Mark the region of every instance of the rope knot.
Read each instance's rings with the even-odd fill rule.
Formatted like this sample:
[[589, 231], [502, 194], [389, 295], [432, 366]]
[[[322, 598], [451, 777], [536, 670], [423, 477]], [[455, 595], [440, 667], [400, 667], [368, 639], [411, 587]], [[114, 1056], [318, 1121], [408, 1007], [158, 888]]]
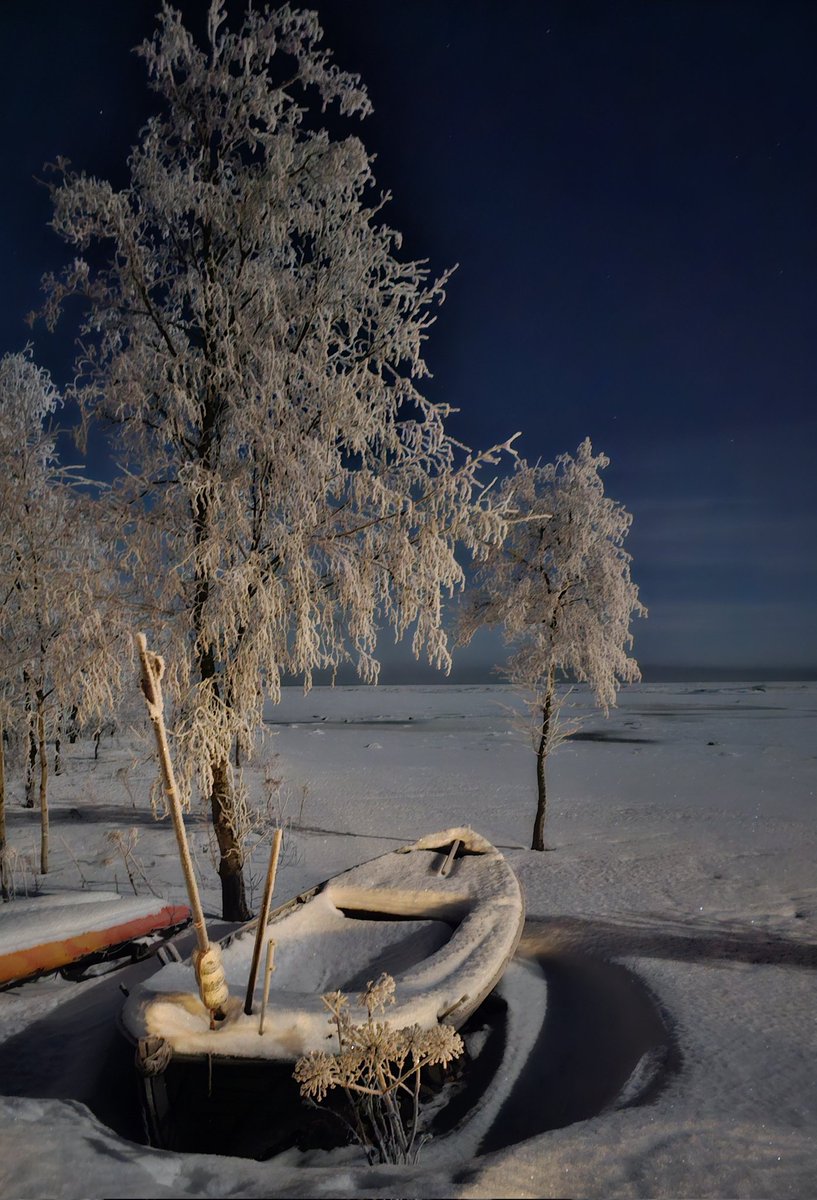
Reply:
[[229, 990], [226, 982], [219, 945], [211, 944], [206, 951], [196, 949], [193, 953], [193, 964], [203, 1005], [211, 1012], [218, 1012], [223, 1010], [229, 998]]

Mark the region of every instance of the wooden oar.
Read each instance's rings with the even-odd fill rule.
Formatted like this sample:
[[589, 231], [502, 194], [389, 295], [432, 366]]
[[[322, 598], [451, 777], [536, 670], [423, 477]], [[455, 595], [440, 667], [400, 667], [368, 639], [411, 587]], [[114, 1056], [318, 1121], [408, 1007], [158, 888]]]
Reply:
[[229, 992], [220, 958], [220, 948], [209, 943], [204, 916], [185, 830], [180, 798], [171, 760], [164, 720], [161, 680], [165, 667], [163, 659], [148, 650], [145, 635], [139, 632], [136, 636], [142, 670], [141, 684], [156, 739], [161, 769], [175, 832], [197, 940], [197, 948], [193, 957], [196, 976], [202, 1001], [211, 1014], [211, 1026], [214, 1020], [223, 1018]]

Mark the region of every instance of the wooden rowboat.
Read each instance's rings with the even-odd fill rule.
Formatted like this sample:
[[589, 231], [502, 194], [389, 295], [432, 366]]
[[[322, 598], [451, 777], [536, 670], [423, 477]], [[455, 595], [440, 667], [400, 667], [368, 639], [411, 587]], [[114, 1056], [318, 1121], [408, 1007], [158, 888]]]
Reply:
[[244, 1013], [244, 996], [256, 934], [253, 922], [222, 942], [222, 959], [231, 994], [224, 1017], [211, 1028], [211, 1016], [199, 998], [192, 962], [169, 963], [131, 992], [120, 1017], [124, 1033], [138, 1047], [137, 1062], [141, 1059], [149, 1133], [154, 1144], [167, 1145], [166, 1119], [169, 1102], [156, 1080], [170, 1064], [206, 1064], [208, 1086], [212, 1091], [213, 1063], [277, 1066], [289, 1075], [294, 1060], [312, 1050], [337, 1048], [322, 995], [337, 989], [349, 994], [352, 1018], [363, 1021], [366, 1013], [357, 1006], [356, 994], [385, 970], [396, 979], [396, 1001], [384, 1015], [394, 1027], [417, 1025], [429, 1029], [442, 1020], [459, 1028], [495, 987], [515, 951], [524, 924], [524, 903], [518, 880], [499, 850], [469, 828], [455, 828], [439, 832], [353, 868], [282, 905], [272, 913], [264, 936], [275, 940], [275, 969], [259, 1035], [262, 982], [257, 983], [251, 1014]]

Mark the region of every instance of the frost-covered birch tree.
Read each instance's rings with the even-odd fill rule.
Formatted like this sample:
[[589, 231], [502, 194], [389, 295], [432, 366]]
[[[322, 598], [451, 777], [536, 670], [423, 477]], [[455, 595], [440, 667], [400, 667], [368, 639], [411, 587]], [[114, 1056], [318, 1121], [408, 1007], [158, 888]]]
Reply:
[[22, 617], [26, 599], [22, 594], [24, 549], [21, 542], [21, 526], [25, 516], [25, 505], [33, 503], [43, 488], [54, 453], [54, 440], [44, 427], [57, 406], [57, 393], [47, 373], [33, 365], [30, 353], [5, 354], [0, 363], [0, 883], [3, 899], [9, 896], [7, 872], [5, 735], [24, 726], [28, 735], [32, 714], [23, 713], [27, 688], [25, 669], [32, 643], [32, 628]]
[[474, 589], [467, 594], [461, 616], [461, 637], [467, 642], [481, 625], [500, 626], [512, 652], [502, 671], [524, 694], [529, 708], [537, 768], [537, 807], [532, 840], [533, 850], [543, 850], [547, 800], [546, 771], [547, 756], [560, 739], [558, 681], [568, 677], [588, 684], [605, 714], [616, 702], [618, 684], [640, 679], [638, 665], [628, 652], [632, 645], [631, 622], [634, 615], [646, 616], [630, 573], [631, 556], [622, 548], [633, 519], [622, 505], [605, 496], [601, 472], [610, 462], [603, 454], [594, 456], [589, 438], [579, 446], [576, 456], [561, 455], [554, 464], [532, 466], [518, 458], [515, 471], [501, 486], [502, 497], [517, 514], [504, 544], [495, 546], [477, 572]]
[[323, 48], [316, 14], [290, 9], [249, 11], [237, 31], [229, 31], [222, 0], [212, 0], [205, 46], [199, 47], [175, 10], [164, 5], [154, 38], [138, 48], [161, 108], [143, 129], [129, 159], [129, 182], [120, 190], [59, 163], [53, 189], [54, 229], [77, 250], [69, 270], [47, 280], [46, 316], [53, 322], [69, 294], [86, 298], [85, 351], [75, 392], [89, 417], [108, 421], [122, 472], [115, 490], [126, 569], [152, 603], [146, 622], [153, 642], [161, 638], [177, 706], [175, 747], [189, 788], [194, 774], [209, 800], [219, 848], [224, 917], [246, 918], [241, 820], [229, 758], [237, 739], [246, 755], [261, 724], [265, 695], [277, 700], [283, 673], [299, 674], [309, 686], [313, 671], [352, 660], [364, 682], [377, 680], [377, 628], [385, 623], [443, 670], [450, 664], [440, 605], [464, 580], [457, 545], [476, 552], [504, 535], [501, 507], [480, 483], [480, 468], [497, 461], [498, 449], [475, 456], [451, 440], [444, 425], [450, 409], [423, 397], [423, 343], [447, 284], [422, 262], [398, 257], [402, 239], [380, 217], [387, 196], [375, 192], [371, 160], [357, 136], [332, 136], [321, 124], [320, 112], [335, 104], [341, 117], [365, 117], [371, 106], [359, 78], [341, 71]]
[[91, 497], [78, 489], [76, 476], [57, 463], [54, 434], [46, 426], [59, 400], [48, 373], [35, 365], [28, 354], [6, 355], [0, 362], [0, 584], [0, 696], [6, 721], [32, 721], [39, 766], [39, 800], [41, 819], [40, 872], [48, 873], [49, 842], [47, 741], [68, 705], [75, 706], [80, 720], [113, 708], [122, 645], [117, 643], [114, 588], [94, 531], [94, 506]]

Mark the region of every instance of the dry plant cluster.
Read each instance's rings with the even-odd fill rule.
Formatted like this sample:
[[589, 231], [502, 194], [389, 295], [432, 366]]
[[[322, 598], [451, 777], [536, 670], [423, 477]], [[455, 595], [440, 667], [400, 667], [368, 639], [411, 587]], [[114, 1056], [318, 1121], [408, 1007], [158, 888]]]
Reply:
[[434, 1065], [446, 1066], [464, 1052], [462, 1037], [449, 1025], [441, 1024], [425, 1030], [416, 1025], [398, 1029], [379, 1017], [395, 999], [395, 980], [385, 973], [375, 982], [370, 982], [358, 999], [367, 1014], [365, 1021], [355, 1024], [349, 1011], [349, 998], [338, 990], [321, 997], [331, 1015], [330, 1022], [336, 1028], [339, 1051], [336, 1055], [316, 1050], [298, 1060], [294, 1073], [303, 1097], [319, 1105], [332, 1089], [341, 1089], [345, 1098], [345, 1112], [336, 1112], [358, 1144], [362, 1146], [370, 1163], [414, 1164], [428, 1135], [420, 1130], [420, 1088], [422, 1068]]

